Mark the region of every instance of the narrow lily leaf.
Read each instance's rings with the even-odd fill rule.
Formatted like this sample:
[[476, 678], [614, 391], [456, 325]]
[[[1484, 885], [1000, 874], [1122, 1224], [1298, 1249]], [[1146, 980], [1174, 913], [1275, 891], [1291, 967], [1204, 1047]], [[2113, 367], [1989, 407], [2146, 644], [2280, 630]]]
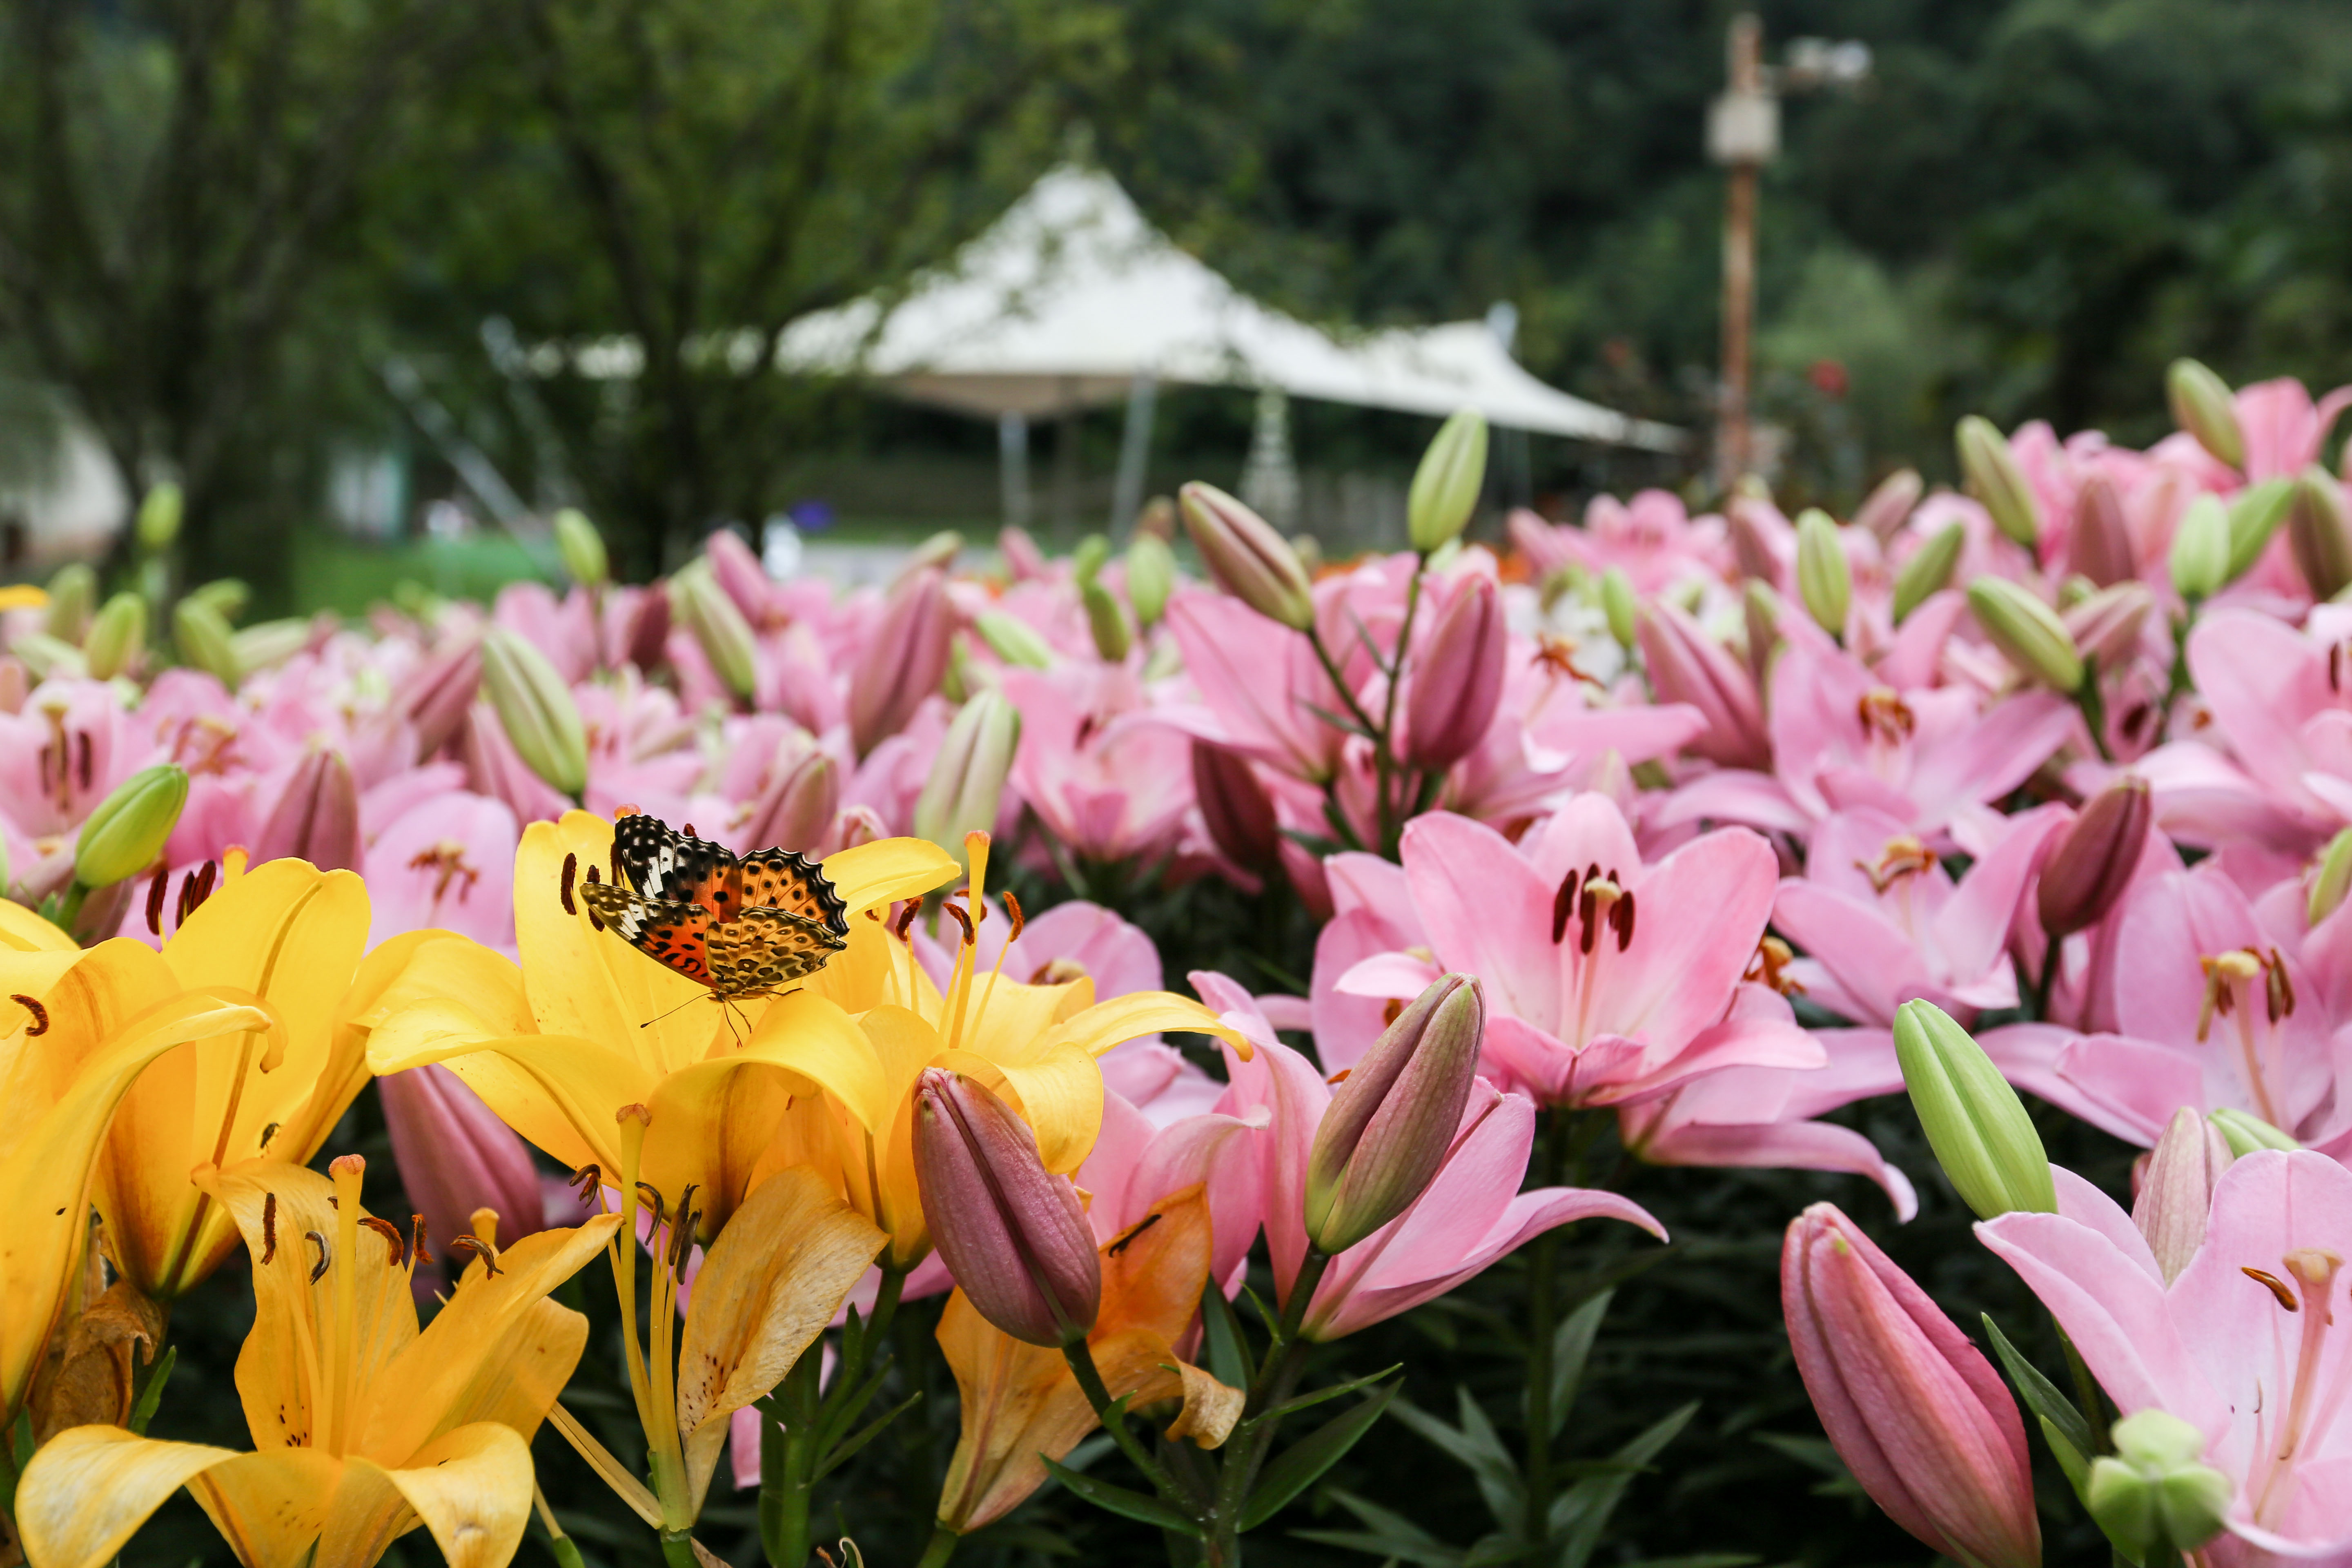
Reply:
[[817, 1452], [829, 1452], [844, 1433], [856, 1423], [884, 1384], [894, 1358], [885, 1354], [864, 1384], [851, 1395], [824, 1414], [817, 1428]]
[[2089, 1460], [2065, 1436], [2049, 1417], [2037, 1414], [2037, 1419], [2053, 1455], [2059, 1462], [2079, 1499], [2084, 1499], [2089, 1478]]
[[815, 1470], [814, 1479], [820, 1479], [845, 1463], [891, 1425], [894, 1421], [923, 1398], [923, 1391], [919, 1389], [898, 1404], [886, 1411], [830, 1452]]
[[1203, 1291], [1202, 1310], [1203, 1331], [1203, 1364], [1220, 1381], [1231, 1386], [1246, 1387], [1251, 1380], [1251, 1365], [1239, 1319], [1230, 1301], [1213, 1280]]
[[1553, 1369], [1550, 1410], [1551, 1433], [1558, 1436], [1575, 1401], [1591, 1349], [1613, 1297], [1613, 1291], [1602, 1291], [1582, 1305], [1559, 1324], [1555, 1334], [1552, 1361]]
[[[1566, 1532], [1559, 1561], [1562, 1568], [1586, 1568], [1633, 1475], [1628, 1472], [1583, 1479], [1556, 1501], [1549, 1521], [1554, 1533]], [[1683, 1428], [1700, 1407], [1695, 1400], [1659, 1420], [1616, 1451], [1611, 1458], [1628, 1466], [1646, 1466]]]
[[1051, 1459], [1043, 1460], [1049, 1474], [1076, 1496], [1102, 1509], [1160, 1529], [1171, 1531], [1198, 1539], [1203, 1535], [1199, 1522], [1171, 1505], [1158, 1499], [1085, 1475]]
[[1407, 1403], [1397, 1405], [1397, 1417], [1418, 1434], [1445, 1451], [1471, 1471], [1496, 1521], [1509, 1529], [1524, 1514], [1525, 1488], [1515, 1459], [1480, 1412], [1474, 1419], [1475, 1405], [1465, 1391], [1460, 1394], [1465, 1424], [1461, 1428], [1451, 1426]]
[[1467, 1568], [1468, 1555], [1464, 1550], [1445, 1544], [1406, 1518], [1335, 1487], [1324, 1494], [1355, 1515], [1370, 1530], [1358, 1531], [1303, 1531], [1292, 1532], [1297, 1539], [1332, 1545], [1424, 1568]]
[[1373, 1384], [1401, 1371], [1404, 1363], [1394, 1363], [1388, 1367], [1345, 1383], [1294, 1397], [1262, 1412], [1243, 1425], [1252, 1426], [1282, 1418]]
[[161, 1398], [176, 1363], [177, 1346], [167, 1346], [163, 1353], [148, 1375], [126, 1423], [127, 1429], [143, 1436], [160, 1404]]
[[2027, 1405], [2080, 1457], [2099, 1451], [2089, 1421], [2073, 1401], [2025, 1358], [2008, 1339], [1988, 1313], [1981, 1319], [1993, 1348]]
[[1400, 1384], [1391, 1384], [1318, 1429], [1275, 1458], [1266, 1468], [1244, 1506], [1239, 1522], [1244, 1531], [1263, 1524], [1344, 1457], [1372, 1426], [1391, 1403]]

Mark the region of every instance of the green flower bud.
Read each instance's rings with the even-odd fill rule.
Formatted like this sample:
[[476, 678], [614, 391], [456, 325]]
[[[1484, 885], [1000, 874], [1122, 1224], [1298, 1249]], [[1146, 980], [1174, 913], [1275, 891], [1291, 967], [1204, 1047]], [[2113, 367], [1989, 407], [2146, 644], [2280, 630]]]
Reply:
[[562, 794], [577, 799], [585, 786], [587, 765], [586, 741], [582, 719], [569, 688], [544, 655], [524, 639], [504, 627], [493, 627], [481, 639], [482, 684], [519, 757], [540, 777]]
[[1020, 667], [1044, 669], [1055, 663], [1053, 649], [1042, 635], [1027, 623], [1005, 612], [992, 609], [976, 616], [973, 626], [988, 647], [1005, 663]]
[[79, 647], [85, 638], [97, 603], [98, 583], [96, 572], [87, 563], [76, 562], [63, 566], [54, 574], [47, 588], [48, 601], [44, 629], [50, 636]]
[[2044, 1149], [2019, 1097], [1973, 1038], [1948, 1015], [1928, 1002], [1915, 999], [1899, 1007], [1893, 1031], [1899, 1065], [1915, 1110], [1942, 1168], [1957, 1192], [1979, 1218], [1990, 1219], [2011, 1211], [2056, 1213], [2055, 1186]]
[[2168, 556], [2168, 571], [2177, 592], [2192, 603], [2208, 597], [2226, 584], [2231, 555], [2231, 535], [2228, 513], [2218, 498], [2206, 493], [2196, 498], [2185, 510], [2178, 525]]
[[1097, 653], [1106, 663], [1123, 663], [1133, 644], [1133, 634], [1119, 602], [1097, 578], [1089, 577], [1081, 583], [1081, 600]]
[[609, 582], [609, 556], [599, 531], [582, 510], [566, 507], [556, 513], [551, 522], [558, 550], [566, 570], [577, 584], [593, 588]]
[[1484, 486], [1489, 438], [1487, 423], [1482, 413], [1465, 408], [1449, 416], [1426, 448], [1412, 482], [1407, 501], [1409, 540], [1413, 549], [1425, 555], [1458, 536], [1470, 521]]
[[54, 676], [78, 678], [87, 676], [87, 664], [81, 648], [47, 633], [26, 633], [15, 637], [9, 651], [22, 660], [35, 679], [47, 679]]
[[2275, 477], [2245, 489], [2229, 505], [2230, 552], [2226, 581], [2234, 581], [2253, 566], [2286, 517], [2296, 490], [2294, 480]]
[[94, 810], [83, 825], [76, 846], [75, 879], [93, 890], [133, 879], [147, 870], [162, 854], [185, 803], [189, 790], [189, 774], [175, 763], [151, 765], [125, 780]]
[[249, 602], [251, 591], [248, 584], [236, 578], [220, 578], [205, 583], [189, 590], [186, 596], [200, 599], [210, 605], [227, 621], [232, 623], [244, 613]]
[[1156, 534], [1138, 531], [1126, 552], [1126, 584], [1129, 601], [1141, 627], [1150, 628], [1160, 621], [1173, 590], [1177, 563], [1167, 542]]
[[1634, 647], [1638, 634], [1639, 604], [1626, 574], [1620, 568], [1612, 566], [1603, 573], [1600, 581], [1600, 599], [1611, 634], [1620, 646], [1629, 650]]
[[2244, 441], [2229, 386], [2216, 374], [2195, 359], [2176, 359], [2168, 369], [2166, 380], [2168, 405], [2178, 427], [2192, 436], [2210, 454], [2234, 469], [2244, 465]]
[[135, 540], [143, 552], [154, 552], [168, 549], [179, 535], [185, 506], [181, 488], [176, 483], [165, 482], [152, 487], [142, 500], [134, 522]]
[[713, 670], [738, 699], [748, 700], [753, 696], [757, 682], [754, 635], [742, 612], [709, 567], [707, 559], [672, 574], [669, 595], [676, 616], [693, 633]]
[[2004, 437], [1988, 419], [1974, 415], [1961, 418], [1955, 432], [1958, 453], [1967, 490], [1983, 505], [2002, 534], [2031, 551], [2038, 546], [2042, 521], [2037, 501]]
[[2352, 583], [2352, 515], [2347, 515], [2343, 487], [2322, 466], [2309, 465], [2294, 482], [2286, 521], [2293, 556], [2315, 599], [2328, 600]]
[[2085, 669], [2080, 653], [2056, 612], [2028, 589], [2007, 579], [1987, 576], [1977, 579], [1968, 589], [1969, 605], [1986, 633], [2021, 672], [2068, 694], [2082, 687]]
[[1216, 488], [1193, 480], [1180, 489], [1180, 506], [1186, 526], [1205, 569], [1225, 591], [1258, 613], [1294, 630], [1305, 631], [1313, 624], [1314, 609], [1309, 577], [1297, 550], [1248, 506]]
[[2137, 1563], [2160, 1553], [2175, 1561], [2200, 1548], [2221, 1531], [2236, 1489], [2229, 1475], [2202, 1463], [2203, 1439], [2199, 1428], [2171, 1414], [2151, 1407], [2117, 1421], [2113, 1429], [2116, 1453], [2093, 1460], [2084, 1490], [2084, 1500], [2095, 1520], [2118, 1549]]
[[2246, 1111], [2224, 1107], [2210, 1113], [2208, 1119], [2221, 1133], [2234, 1157], [2242, 1157], [2260, 1150], [2293, 1151], [2302, 1147], [2299, 1142], [2270, 1123]]
[[139, 595], [125, 591], [111, 597], [94, 618], [83, 647], [88, 673], [97, 679], [110, 679], [131, 671], [144, 653], [147, 617], [146, 604]]
[[2352, 827], [2347, 827], [2333, 837], [2320, 858], [2308, 896], [2306, 909], [2307, 925], [2315, 926], [2340, 908], [2352, 886]]
[[284, 618], [263, 622], [231, 632], [230, 644], [240, 670], [247, 674], [276, 667], [310, 645], [314, 630], [311, 621], [300, 618]]
[[1965, 543], [1966, 526], [1955, 521], [1927, 540], [1905, 563], [1895, 574], [1892, 593], [1892, 615], [1898, 626], [1928, 597], [1943, 589], [1948, 583]]
[[235, 650], [231, 628], [219, 611], [205, 600], [192, 596], [182, 599], [173, 610], [173, 637], [183, 661], [213, 675], [233, 692], [241, 682], [245, 673]]
[[1814, 622], [1833, 637], [1843, 637], [1850, 605], [1852, 584], [1851, 573], [1835, 521], [1824, 511], [1817, 508], [1805, 510], [1797, 520], [1797, 577], [1801, 598]]
[[992, 688], [981, 690], [966, 701], [950, 724], [913, 811], [913, 832], [961, 860], [967, 833], [992, 829], [1021, 735], [1021, 715], [1003, 692]]
[[1090, 533], [1081, 540], [1074, 551], [1072, 558], [1075, 580], [1082, 585], [1094, 580], [1109, 559], [1112, 547], [1108, 537], [1100, 533]]
[[903, 578], [931, 566], [946, 567], [951, 564], [963, 549], [964, 538], [961, 532], [952, 529], [939, 531], [919, 543], [900, 565], [898, 576]]

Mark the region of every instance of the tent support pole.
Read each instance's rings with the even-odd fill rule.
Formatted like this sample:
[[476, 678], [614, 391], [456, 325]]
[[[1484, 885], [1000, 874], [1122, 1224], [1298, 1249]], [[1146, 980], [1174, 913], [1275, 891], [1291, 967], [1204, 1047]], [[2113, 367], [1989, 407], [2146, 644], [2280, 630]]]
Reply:
[[1128, 401], [1122, 443], [1107, 532], [1117, 539], [1131, 525], [1142, 505], [1156, 405], [1156, 378], [1150, 371], [1139, 372], [1132, 380]]
[[1025, 527], [1029, 524], [1031, 507], [1028, 477], [1028, 429], [1026, 416], [1017, 412], [1005, 412], [999, 416], [1000, 476], [1001, 501], [1003, 521], [1006, 526]]

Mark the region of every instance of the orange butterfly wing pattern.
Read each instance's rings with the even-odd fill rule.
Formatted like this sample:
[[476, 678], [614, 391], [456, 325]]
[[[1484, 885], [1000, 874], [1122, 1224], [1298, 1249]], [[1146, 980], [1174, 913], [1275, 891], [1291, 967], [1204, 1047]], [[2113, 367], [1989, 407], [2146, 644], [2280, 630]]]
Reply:
[[587, 882], [575, 890], [585, 904], [604, 924], [648, 956], [699, 984], [719, 989], [708, 953], [708, 937], [716, 925], [708, 910], [697, 903], [658, 902], [611, 883]]
[[581, 889], [595, 913], [639, 951], [727, 998], [757, 997], [814, 972], [846, 945], [846, 907], [815, 863], [798, 852], [770, 848], [740, 859], [725, 847], [682, 833], [650, 816], [633, 813], [615, 824], [614, 861], [635, 891], [614, 884], [586, 883]]

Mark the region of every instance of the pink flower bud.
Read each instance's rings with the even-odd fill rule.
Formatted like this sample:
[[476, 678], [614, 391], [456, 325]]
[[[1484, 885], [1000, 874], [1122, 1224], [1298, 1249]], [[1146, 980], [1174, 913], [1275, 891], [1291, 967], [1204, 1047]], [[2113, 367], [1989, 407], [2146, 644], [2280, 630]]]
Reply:
[[1727, 766], [1769, 767], [1771, 747], [1756, 684], [1729, 652], [1708, 637], [1692, 618], [1672, 605], [1653, 601], [1640, 616], [1637, 637], [1653, 689], [1661, 702], [1685, 702], [1697, 708], [1707, 721], [1707, 729], [1688, 745], [1692, 752]]
[[394, 700], [415, 730], [418, 761], [428, 760], [457, 736], [481, 684], [481, 666], [478, 644], [470, 640], [461, 646], [431, 655], [404, 679]]
[[1409, 689], [1404, 760], [1410, 767], [1425, 772], [1441, 772], [1471, 752], [1484, 738], [1500, 704], [1508, 637], [1498, 593], [1492, 579], [1476, 575], [1454, 595], [1422, 652]]
[[2115, 906], [2135, 872], [2152, 821], [2152, 803], [2147, 781], [2133, 775], [2116, 780], [2092, 798], [2061, 838], [2041, 871], [2036, 906], [2043, 931], [2054, 936], [2069, 935], [2095, 924]]
[[804, 850], [815, 847], [837, 811], [840, 791], [839, 771], [831, 758], [822, 752], [811, 750], [801, 756], [772, 767], [770, 782], [753, 802], [751, 813], [743, 828], [740, 841], [749, 847], [773, 847]]
[[503, 1247], [546, 1227], [542, 1186], [528, 1148], [450, 1068], [430, 1065], [381, 1077], [376, 1081], [403, 1188], [425, 1219], [431, 1236], [444, 1239], [469, 1232], [473, 1211], [486, 1206], [499, 1214], [498, 1243]]
[[2177, 1110], [2147, 1161], [2132, 1209], [2132, 1220], [2147, 1240], [2168, 1285], [2182, 1272], [2204, 1241], [2213, 1188], [2234, 1158], [2224, 1135], [2192, 1107]]
[[1412, 1205], [1444, 1163], [1471, 1091], [1484, 1031], [1484, 994], [1475, 977], [1449, 973], [1429, 985], [1395, 1020], [1353, 1068], [1323, 1115], [1311, 1149], [1303, 1194], [1307, 1237], [1323, 1251], [1336, 1254], [1361, 1241]]
[[1214, 487], [1195, 481], [1185, 484], [1179, 492], [1183, 520], [1204, 565], [1222, 588], [1265, 616], [1295, 630], [1305, 631], [1313, 624], [1314, 607], [1308, 575], [1294, 547], [1245, 504]]
[[938, 689], [947, 666], [953, 625], [943, 569], [931, 565], [903, 577], [894, 585], [853, 668], [848, 707], [853, 742], [861, 758], [882, 740], [902, 730], [924, 698]]
[[1007, 525], [1000, 531], [999, 550], [1004, 561], [1008, 575], [1014, 582], [1040, 580], [1050, 575], [1050, 568], [1045, 557], [1030, 534], [1017, 525]]
[[1102, 1277], [1095, 1240], [1076, 1193], [1067, 1179], [1045, 1172], [1030, 1129], [988, 1089], [963, 1074], [927, 1067], [917, 1080], [913, 1151], [922, 1212], [935, 1246], [974, 1310], [996, 1327], [1021, 1341], [1047, 1347], [1076, 1343], [1091, 1331], [1099, 1310]]
[[2138, 578], [2138, 563], [2118, 491], [2105, 474], [2095, 472], [2084, 480], [2078, 494], [2069, 538], [2069, 557], [2072, 569], [2102, 588]]
[[2155, 607], [2154, 593], [2145, 584], [2136, 581], [2119, 583], [2088, 595], [2062, 615], [2061, 620], [2083, 657], [2095, 661], [2101, 668], [2109, 668], [2130, 658], [2137, 648], [2142, 630]]
[[1929, 1298], [1833, 1205], [1822, 1202], [1805, 1210], [1786, 1231], [1781, 1272], [1783, 1306], [1796, 1362], [1824, 1428], [1854, 1479], [1893, 1520], [1933, 1549], [1957, 1561], [1991, 1568], [2039, 1568], [2041, 1545], [2025, 1435], [2014, 1401], [1994, 1370]]
[[357, 788], [350, 765], [340, 752], [322, 748], [310, 752], [297, 766], [288, 786], [259, 833], [253, 851], [256, 863], [288, 858], [306, 860], [320, 870], [358, 869], [362, 861]]
[[666, 658], [666, 646], [673, 617], [668, 595], [656, 589], [622, 589], [608, 605], [608, 645], [614, 649], [614, 663], [635, 666], [641, 672], [659, 669]]
[[1282, 841], [1275, 805], [1248, 759], [1219, 746], [1195, 740], [1191, 750], [1194, 793], [1210, 838], [1229, 859], [1246, 869], [1263, 874], [1280, 864]]
[[756, 630], [770, 619], [771, 584], [758, 557], [736, 533], [723, 529], [710, 534], [704, 548], [715, 581], [739, 608], [749, 624]]
[[1872, 490], [1851, 520], [1853, 526], [1868, 531], [1885, 543], [1890, 542], [1916, 507], [1924, 491], [1924, 481], [1916, 469], [1906, 468], [1891, 474]]

